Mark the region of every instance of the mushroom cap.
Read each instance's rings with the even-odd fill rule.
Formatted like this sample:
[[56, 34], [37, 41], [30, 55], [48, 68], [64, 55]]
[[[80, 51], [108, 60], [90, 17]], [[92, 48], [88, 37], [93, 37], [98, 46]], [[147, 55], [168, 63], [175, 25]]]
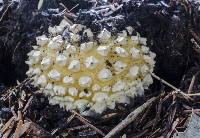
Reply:
[[[146, 45], [146, 39], [139, 36], [131, 36], [132, 27], [128, 27], [128, 33], [125, 29], [120, 33], [114, 36], [105, 27], [95, 36], [91, 29], [81, 24], [75, 24], [71, 26], [67, 23], [53, 28], [59, 28], [59, 30], [54, 30], [52, 35], [52, 28], [49, 37], [43, 35], [36, 38], [38, 46], [28, 53], [29, 60], [25, 62], [29, 65], [29, 69], [26, 74], [33, 79], [33, 84], [41, 89], [49, 98], [49, 102], [52, 104], [58, 104], [68, 110], [77, 109], [81, 112], [83, 112], [87, 109], [100, 114], [108, 108], [114, 109], [116, 103], [123, 103], [130, 104], [130, 98], [144, 95], [144, 89], [147, 89], [149, 85], [153, 83], [151, 76], [151, 72], [153, 72], [155, 54], [149, 50], [149, 49]], [[70, 35], [64, 37], [54, 32], [61, 32], [65, 27], [68, 28], [68, 34]], [[87, 34], [89, 39], [85, 39], [85, 42], [81, 41], [85, 36]]]

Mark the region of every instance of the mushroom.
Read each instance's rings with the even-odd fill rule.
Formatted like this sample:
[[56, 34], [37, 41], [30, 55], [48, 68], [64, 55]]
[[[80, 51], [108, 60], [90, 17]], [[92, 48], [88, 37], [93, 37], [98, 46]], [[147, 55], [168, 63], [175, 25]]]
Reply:
[[[67, 110], [78, 109], [82, 114], [86, 109], [100, 114], [102, 114], [107, 108], [114, 109], [117, 102], [127, 104], [131, 102], [131, 98], [144, 95], [144, 89], [148, 89], [148, 86], [153, 83], [151, 76], [155, 62], [155, 54], [149, 50], [149, 49], [146, 45], [146, 39], [139, 36], [132, 36], [133, 27], [127, 27], [124, 29], [128, 29], [128, 33], [124, 30], [116, 36], [110, 35], [113, 34], [104, 28], [98, 34], [91, 31], [91, 29], [83, 25], [79, 24], [71, 25], [67, 24], [70, 39], [64, 38], [61, 33], [56, 36], [49, 35], [49, 38], [45, 35], [39, 36], [36, 39], [38, 46], [34, 47], [34, 51], [28, 53], [29, 60], [25, 62], [29, 65], [29, 70], [27, 71], [27, 75], [34, 80], [33, 84], [39, 87], [48, 97], [51, 104], [58, 104]], [[87, 34], [90, 39], [89, 41], [79, 42], [81, 37]], [[93, 40], [94, 33], [96, 36]]]

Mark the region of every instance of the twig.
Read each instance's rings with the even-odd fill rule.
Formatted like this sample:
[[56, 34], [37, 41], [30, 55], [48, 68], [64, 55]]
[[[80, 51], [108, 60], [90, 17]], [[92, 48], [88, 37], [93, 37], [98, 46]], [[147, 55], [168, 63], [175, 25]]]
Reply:
[[177, 88], [166, 81], [162, 79], [153, 73], [151, 73], [152, 77], [153, 77], [158, 80], [164, 84], [168, 86], [176, 91], [180, 91], [181, 90]]
[[[74, 114], [71, 115], [71, 116], [67, 118], [67, 122], [66, 123], [68, 124], [73, 120], [76, 115]], [[53, 136], [59, 129], [60, 128], [55, 128], [57, 129], [54, 129], [51, 133]]]
[[153, 73], [151, 73], [152, 77], [153, 77], [158, 80], [162, 83], [175, 90], [177, 92], [175, 93], [180, 93], [182, 95], [186, 98], [192, 100], [194, 100], [190, 97], [189, 96], [189, 95], [184, 93], [184, 92], [174, 86], [166, 81], [162, 79]]
[[101, 117], [103, 121], [104, 120], [108, 120], [114, 117], [118, 116], [118, 113], [109, 113], [111, 114], [107, 114]]
[[73, 110], [74, 111], [70, 111], [77, 116], [78, 116], [83, 120], [89, 123], [92, 123], [90, 121], [85, 118], [75, 111]]
[[15, 119], [14, 115], [13, 117], [8, 120], [8, 121], [3, 127], [0, 131], [2, 133], [3, 133], [10, 128], [13, 127], [13, 123]]
[[73, 22], [70, 20], [65, 16], [64, 15], [64, 19], [71, 25], [73, 25]]
[[200, 112], [200, 109], [188, 109], [183, 111], [185, 113], [197, 112]]
[[16, 131], [15, 129], [14, 136], [12, 137], [16, 138], [20, 138], [20, 132], [21, 130], [20, 129], [22, 128], [23, 122], [24, 121], [20, 120], [19, 121], [17, 124]]
[[11, 2], [7, 7], [6, 9], [3, 13], [0, 19], [0, 23], [1, 22], [3, 18], [8, 10], [8, 9], [12, 4], [14, 2]]
[[157, 108], [156, 115], [154, 123], [152, 127], [154, 128], [152, 129], [155, 129], [158, 122], [159, 122], [162, 109], [163, 104], [163, 100], [161, 97]]
[[75, 9], [75, 8], [79, 6], [79, 4], [76, 4], [75, 6], [71, 8], [69, 12], [70, 12]]
[[64, 8], [65, 8], [67, 12], [71, 12], [70, 11], [63, 3], [59, 3], [59, 5], [60, 5]]
[[195, 75], [193, 75], [193, 76], [188, 89], [188, 93], [189, 95], [192, 91], [194, 85], [195, 79]]
[[72, 19], [76, 19], [78, 16], [72, 13], [66, 12], [65, 11], [64, 16], [65, 16]]
[[17, 115], [14, 109], [14, 106], [11, 107], [11, 111], [12, 113], [14, 118], [17, 119]]
[[189, 96], [200, 96], [200, 93], [194, 93], [192, 94], [186, 94]]
[[110, 138], [112, 137], [117, 133], [123, 129], [137, 118], [139, 114], [141, 114], [149, 105], [150, 107], [150, 103], [151, 105], [153, 101], [154, 102], [157, 98], [158, 97], [154, 97], [150, 99], [145, 103], [132, 112], [120, 123], [105, 136], [104, 138]]
[[18, 104], [19, 105], [18, 110], [18, 118], [17, 119], [18, 121], [23, 120], [22, 110], [23, 106], [23, 103], [21, 99], [19, 99]]
[[76, 119], [77, 118], [82, 122], [87, 125], [91, 128], [95, 130], [95, 131], [103, 136], [105, 136], [105, 134], [99, 129], [93, 125], [86, 119], [79, 114], [75, 111], [71, 111], [76, 115]]
[[21, 111], [24, 113], [30, 105], [31, 101], [32, 103], [33, 96], [31, 96], [25, 106], [23, 110]]
[[174, 122], [173, 122], [171, 130], [169, 131], [166, 137], [166, 138], [170, 138], [173, 132], [175, 131], [176, 127], [178, 124], [180, 120], [178, 117]]

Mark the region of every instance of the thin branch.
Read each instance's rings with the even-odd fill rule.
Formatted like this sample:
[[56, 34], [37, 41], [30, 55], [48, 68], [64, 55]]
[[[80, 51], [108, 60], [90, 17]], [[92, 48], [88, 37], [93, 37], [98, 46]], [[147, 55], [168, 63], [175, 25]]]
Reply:
[[192, 94], [186, 94], [189, 96], [200, 96], [200, 93], [194, 93]]
[[190, 97], [189, 96], [189, 95], [185, 93], [171, 84], [166, 81], [162, 79], [158, 76], [153, 73], [151, 73], [152, 77], [153, 77], [158, 80], [162, 83], [166, 85], [176, 91], [176, 93], [180, 93], [182, 95], [186, 98], [192, 100], [194, 100]]
[[117, 134], [119, 132], [123, 129], [128, 125], [134, 121], [144, 110], [154, 102], [157, 98], [158, 97], [154, 97], [150, 99], [145, 103], [132, 112], [121, 122], [113, 129], [103, 138], [110, 138]]
[[189, 95], [192, 91], [194, 85], [195, 79], [195, 75], [193, 75], [193, 76], [188, 89], [188, 93]]
[[33, 97], [34, 96], [31, 96], [25, 106], [22, 112], [24, 113], [30, 105], [31, 101], [32, 103]]
[[75, 6], [71, 8], [69, 12], [70, 12], [79, 6], [79, 4], [76, 4]]

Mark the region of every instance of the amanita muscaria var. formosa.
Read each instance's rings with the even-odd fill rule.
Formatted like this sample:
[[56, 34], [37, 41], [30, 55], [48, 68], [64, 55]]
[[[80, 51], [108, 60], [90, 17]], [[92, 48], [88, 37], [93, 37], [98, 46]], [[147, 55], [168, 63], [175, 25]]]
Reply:
[[153, 72], [155, 54], [149, 50], [149, 49], [146, 45], [146, 38], [138, 36], [140, 35], [132, 36], [133, 27], [128, 26], [122, 31], [114, 35], [106, 28], [102, 28], [100, 32], [92, 32], [90, 28], [80, 24], [74, 24], [70, 25], [65, 19], [57, 26], [49, 27], [49, 35], [44, 35], [36, 37], [37, 46], [33, 46], [33, 50], [28, 53], [28, 60], [25, 62], [29, 65], [29, 69], [26, 74], [33, 79], [33, 84], [41, 89], [49, 98], [49, 102], [52, 104], [58, 104], [62, 107], [68, 110], [77, 109], [83, 114], [89, 111], [92, 111], [100, 114], [108, 108], [113, 109], [115, 108], [116, 103], [124, 103], [129, 104], [131, 98], [144, 95], [144, 91], [153, 81], [150, 73]]

